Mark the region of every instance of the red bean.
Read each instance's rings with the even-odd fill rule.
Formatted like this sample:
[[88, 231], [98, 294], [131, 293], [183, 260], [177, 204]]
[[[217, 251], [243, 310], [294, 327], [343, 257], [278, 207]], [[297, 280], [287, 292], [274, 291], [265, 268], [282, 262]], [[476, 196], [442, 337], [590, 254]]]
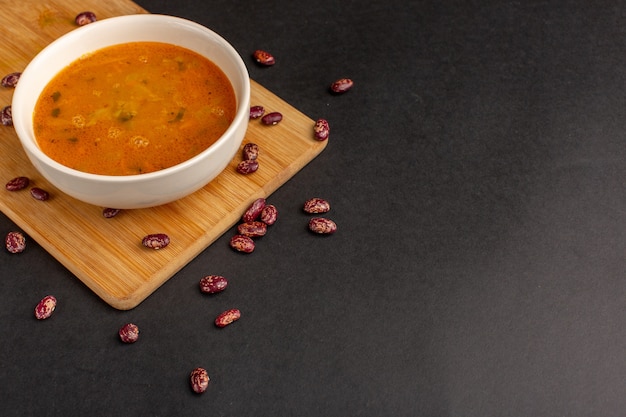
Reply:
[[142, 239], [142, 243], [145, 247], [157, 250], [161, 249], [165, 247], [170, 243], [170, 239], [168, 235], [163, 233], [157, 233], [155, 234], [151, 234], [147, 235]]
[[242, 161], [238, 164], [236, 169], [240, 173], [245, 175], [253, 173], [257, 171], [259, 167], [259, 163], [255, 160], [251, 160], [247, 159]]
[[352, 88], [354, 83], [351, 79], [347, 78], [342, 78], [333, 82], [330, 87], [331, 92], [338, 94], [344, 93], [348, 91]]
[[255, 160], [258, 158], [259, 152], [259, 148], [257, 144], [253, 143], [247, 143], [243, 148], [243, 159], [246, 160]]
[[5, 126], [13, 126], [12, 113], [12, 109], [11, 105], [7, 105], [9, 106], [6, 106], [0, 110], [0, 123]]
[[249, 118], [252, 119], [257, 119], [263, 116], [265, 112], [264, 106], [256, 105], [250, 107], [250, 113]]
[[14, 88], [17, 84], [21, 75], [21, 72], [14, 72], [8, 74], [4, 76], [0, 82], [0, 84], [4, 87], [10, 88]]
[[273, 55], [266, 51], [262, 50], [256, 50], [253, 54], [253, 56], [257, 63], [258, 63], [265, 66], [270, 66], [275, 64], [275, 59]]
[[282, 121], [283, 115], [279, 112], [272, 112], [267, 114], [261, 118], [262, 123], [268, 125], [275, 125]]
[[93, 12], [89, 11], [85, 11], [80, 13], [75, 17], [75, 23], [79, 26], [83, 26], [96, 21], [97, 20], [96, 16]]
[[27, 187], [28, 186], [30, 181], [28, 177], [23, 176], [19, 176], [10, 180], [5, 186], [5, 188], [9, 191], [18, 191], [23, 189]]
[[37, 187], [34, 187], [30, 189], [31, 196], [37, 200], [41, 201], [45, 201], [49, 199], [49, 193], [46, 191], [42, 189]]
[[5, 240], [5, 246], [7, 250], [11, 253], [15, 254], [16, 253], [20, 253], [24, 251], [26, 247], [26, 240], [24, 236], [21, 232], [11, 231], [6, 235]]

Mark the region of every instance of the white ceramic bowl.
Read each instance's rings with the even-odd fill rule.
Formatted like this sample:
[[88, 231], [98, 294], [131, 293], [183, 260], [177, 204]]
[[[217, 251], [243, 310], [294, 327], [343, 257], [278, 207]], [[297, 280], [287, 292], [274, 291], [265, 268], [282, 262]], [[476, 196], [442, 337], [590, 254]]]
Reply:
[[[65, 193], [81, 201], [99, 206], [123, 209], [142, 208], [164, 204], [184, 197], [203, 187], [223, 171], [235, 155], [240, 146], [248, 126], [250, 98], [250, 81], [248, 71], [241, 57], [231, 45], [216, 33], [196, 23], [172, 16], [145, 14], [138, 14], [104, 19], [76, 29], [61, 37], [42, 50], [25, 68], [14, 92], [12, 110], [14, 127], [25, 151], [35, 168], [51, 183]], [[228, 77], [234, 89], [237, 101], [237, 111], [234, 121], [218, 141], [198, 155], [175, 166], [155, 172], [138, 175], [120, 176], [95, 175], [71, 169], [53, 160], [40, 150], [34, 136], [32, 116], [35, 105], [42, 90], [59, 71], [82, 55], [107, 46], [134, 41], [153, 41], [169, 43], [187, 48], [207, 57], [220, 67]]]

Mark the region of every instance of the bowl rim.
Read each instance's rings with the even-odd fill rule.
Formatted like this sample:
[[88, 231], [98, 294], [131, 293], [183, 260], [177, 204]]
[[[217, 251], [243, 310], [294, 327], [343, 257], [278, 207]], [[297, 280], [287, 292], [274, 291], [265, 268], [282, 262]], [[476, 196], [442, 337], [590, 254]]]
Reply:
[[[16, 133], [22, 145], [30, 153], [36, 155], [41, 162], [64, 174], [82, 178], [86, 180], [115, 183], [145, 182], [171, 175], [184, 170], [209, 154], [234, 135], [241, 123], [245, 123], [249, 116], [249, 109], [245, 107], [246, 97], [250, 97], [251, 86], [248, 70], [240, 54], [228, 41], [216, 32], [196, 22], [184, 18], [168, 15], [147, 13], [116, 16], [96, 21], [74, 29], [51, 42], [38, 52], [23, 70], [20, 79], [28, 81], [30, 70], [69, 40], [81, 37], [86, 32], [102, 30], [106, 31], [107, 27], [128, 21], [138, 23], [137, 21], [165, 22], [177, 24], [197, 31], [206, 33], [215, 39], [220, 45], [232, 55], [238, 71], [243, 77], [243, 88], [241, 96], [237, 98], [237, 111], [233, 120], [225, 132], [210, 146], [198, 154], [184, 161], [170, 167], [148, 173], [128, 175], [107, 175], [85, 172], [68, 167], [51, 158], [40, 149], [34, 136], [31, 140], [22, 140], [23, 135], [30, 136], [27, 132], [22, 132], [21, 123], [15, 124]], [[13, 96], [12, 107], [20, 112], [20, 83], [18, 82]], [[126, 42], [115, 42], [107, 46], [119, 45]], [[173, 42], [163, 42], [189, 49]], [[73, 58], [67, 65], [74, 61], [79, 58]], [[32, 123], [32, 115], [27, 122]]]

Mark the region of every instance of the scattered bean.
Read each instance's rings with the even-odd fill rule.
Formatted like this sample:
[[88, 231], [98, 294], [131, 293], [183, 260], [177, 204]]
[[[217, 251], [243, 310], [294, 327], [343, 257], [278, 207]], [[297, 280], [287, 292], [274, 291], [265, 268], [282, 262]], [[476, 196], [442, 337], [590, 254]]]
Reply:
[[304, 204], [303, 209], [306, 213], [313, 214], [325, 213], [330, 211], [330, 204], [327, 200], [320, 198], [309, 198]]
[[120, 338], [122, 342], [127, 343], [134, 343], [138, 340], [139, 336], [139, 330], [138, 326], [132, 323], [127, 323], [119, 329], [118, 333]]
[[245, 144], [242, 151], [244, 160], [255, 160], [258, 158], [259, 152], [259, 147], [257, 144], [253, 143], [250, 142]]
[[265, 115], [261, 118], [262, 123], [266, 125], [275, 125], [279, 123], [282, 119], [283, 117], [281, 113], [279, 112], [272, 112]]
[[316, 140], [321, 141], [328, 139], [330, 131], [329, 122], [325, 119], [320, 118], [316, 122], [314, 126], [314, 136]]
[[103, 217], [107, 218], [111, 218], [116, 216], [121, 211], [120, 209], [110, 208], [104, 208], [102, 212]]
[[150, 234], [145, 236], [142, 240], [143, 246], [157, 250], [161, 249], [165, 247], [170, 243], [170, 239], [168, 235], [163, 233], [158, 233], [154, 234]]
[[253, 54], [253, 56], [257, 63], [258, 63], [265, 66], [270, 66], [275, 64], [275, 60], [274, 56], [270, 53], [266, 51], [262, 50], [256, 50]]
[[215, 326], [222, 328], [230, 324], [239, 319], [241, 315], [240, 310], [236, 309], [231, 309], [223, 312], [219, 314], [215, 320]]
[[21, 232], [11, 231], [6, 235], [5, 240], [5, 245], [7, 250], [11, 253], [20, 253], [24, 251], [26, 246], [26, 240], [24, 236]]
[[261, 237], [265, 235], [267, 231], [267, 226], [265, 222], [259, 221], [253, 221], [251, 222], [247, 222], [239, 224], [237, 229], [239, 234], [245, 236], [252, 238]]
[[238, 172], [245, 175], [253, 173], [257, 171], [259, 167], [259, 161], [247, 159], [242, 161], [238, 164], [236, 168], [237, 172]]
[[265, 114], [265, 110], [263, 106], [257, 105], [250, 107], [250, 119], [257, 119], [261, 117]]
[[260, 215], [262, 211], [266, 205], [266, 200], [263, 198], [258, 198], [247, 208], [242, 217], [243, 222], [250, 222], [256, 220]]
[[190, 381], [191, 387], [194, 392], [198, 394], [204, 393], [208, 387], [210, 380], [207, 371], [203, 368], [198, 367], [193, 370], [190, 375]]
[[96, 21], [97, 20], [96, 16], [93, 12], [89, 11], [85, 11], [80, 13], [75, 17], [75, 23], [79, 26], [83, 26]]
[[311, 231], [318, 234], [331, 234], [336, 232], [337, 226], [335, 222], [329, 219], [319, 217], [315, 217], [310, 220], [308, 226]]
[[330, 86], [330, 90], [334, 93], [340, 94], [346, 92], [352, 88], [354, 83], [351, 79], [347, 78], [342, 78], [333, 82]]
[[34, 187], [30, 189], [30, 193], [33, 198], [40, 201], [44, 201], [48, 200], [50, 196], [48, 192], [42, 189], [37, 187]]
[[6, 106], [0, 110], [0, 123], [5, 126], [11, 126], [13, 125], [12, 114], [12, 109], [11, 105], [7, 105], [9, 106]]
[[261, 212], [260, 216], [260, 220], [268, 226], [272, 225], [276, 222], [278, 213], [277, 208], [273, 205], [270, 204], [265, 206]]
[[249, 253], [253, 252], [255, 248], [255, 244], [251, 237], [238, 234], [232, 237], [230, 241], [230, 246], [238, 252]]
[[14, 72], [8, 74], [4, 76], [0, 82], [0, 83], [3, 87], [14, 88], [17, 84], [21, 75], [21, 72]]
[[227, 279], [223, 276], [219, 275], [207, 275], [200, 280], [199, 284], [201, 292], [205, 293], [212, 294], [224, 291], [227, 287], [228, 283]]
[[42, 320], [46, 319], [50, 317], [54, 311], [56, 307], [57, 301], [55, 297], [51, 295], [49, 295], [40, 300], [40, 301], [36, 306], [34, 312], [35, 316], [38, 320]]
[[6, 183], [5, 188], [9, 191], [18, 191], [23, 189], [27, 187], [28, 186], [30, 181], [28, 177], [23, 176], [19, 176], [12, 179]]

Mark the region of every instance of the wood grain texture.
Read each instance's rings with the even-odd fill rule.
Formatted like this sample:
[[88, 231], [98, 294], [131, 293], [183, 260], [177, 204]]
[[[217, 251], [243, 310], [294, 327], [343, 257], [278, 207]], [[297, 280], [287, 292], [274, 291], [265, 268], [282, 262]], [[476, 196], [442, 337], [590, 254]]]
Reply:
[[[246, 176], [237, 173], [235, 168], [241, 157], [239, 153], [216, 179], [199, 191], [181, 200], [154, 208], [124, 211], [114, 218], [104, 219], [101, 208], [80, 202], [60, 192], [39, 175], [27, 159], [13, 128], [0, 126], [0, 177], [5, 182], [17, 176], [28, 176], [32, 185], [48, 190], [51, 194], [50, 201], [40, 202], [31, 197], [28, 189], [16, 192], [0, 190], [0, 210], [108, 304], [120, 310], [133, 309], [239, 220], [246, 207], [256, 198], [267, 197], [321, 152], [327, 143], [314, 140], [312, 130], [314, 121], [257, 83], [252, 81], [251, 103], [263, 105], [269, 111], [280, 111], [285, 117], [277, 126], [264, 126], [257, 120], [251, 122], [242, 145], [248, 142], [257, 143], [261, 150], [259, 171]], [[145, 13], [143, 9], [129, 1], [55, 1], [43, 3], [29, 0], [20, 2], [0, 15], [0, 35], [5, 41], [1, 54], [0, 75], [22, 70], [39, 51], [53, 40], [76, 27], [73, 20], [78, 11], [91, 10], [101, 19], [124, 14]], [[166, 233], [173, 239], [168, 247], [157, 251], [144, 248], [141, 244], [142, 237], [150, 233]], [[0, 92], [0, 107], [10, 104], [13, 90], [3, 88]]]

